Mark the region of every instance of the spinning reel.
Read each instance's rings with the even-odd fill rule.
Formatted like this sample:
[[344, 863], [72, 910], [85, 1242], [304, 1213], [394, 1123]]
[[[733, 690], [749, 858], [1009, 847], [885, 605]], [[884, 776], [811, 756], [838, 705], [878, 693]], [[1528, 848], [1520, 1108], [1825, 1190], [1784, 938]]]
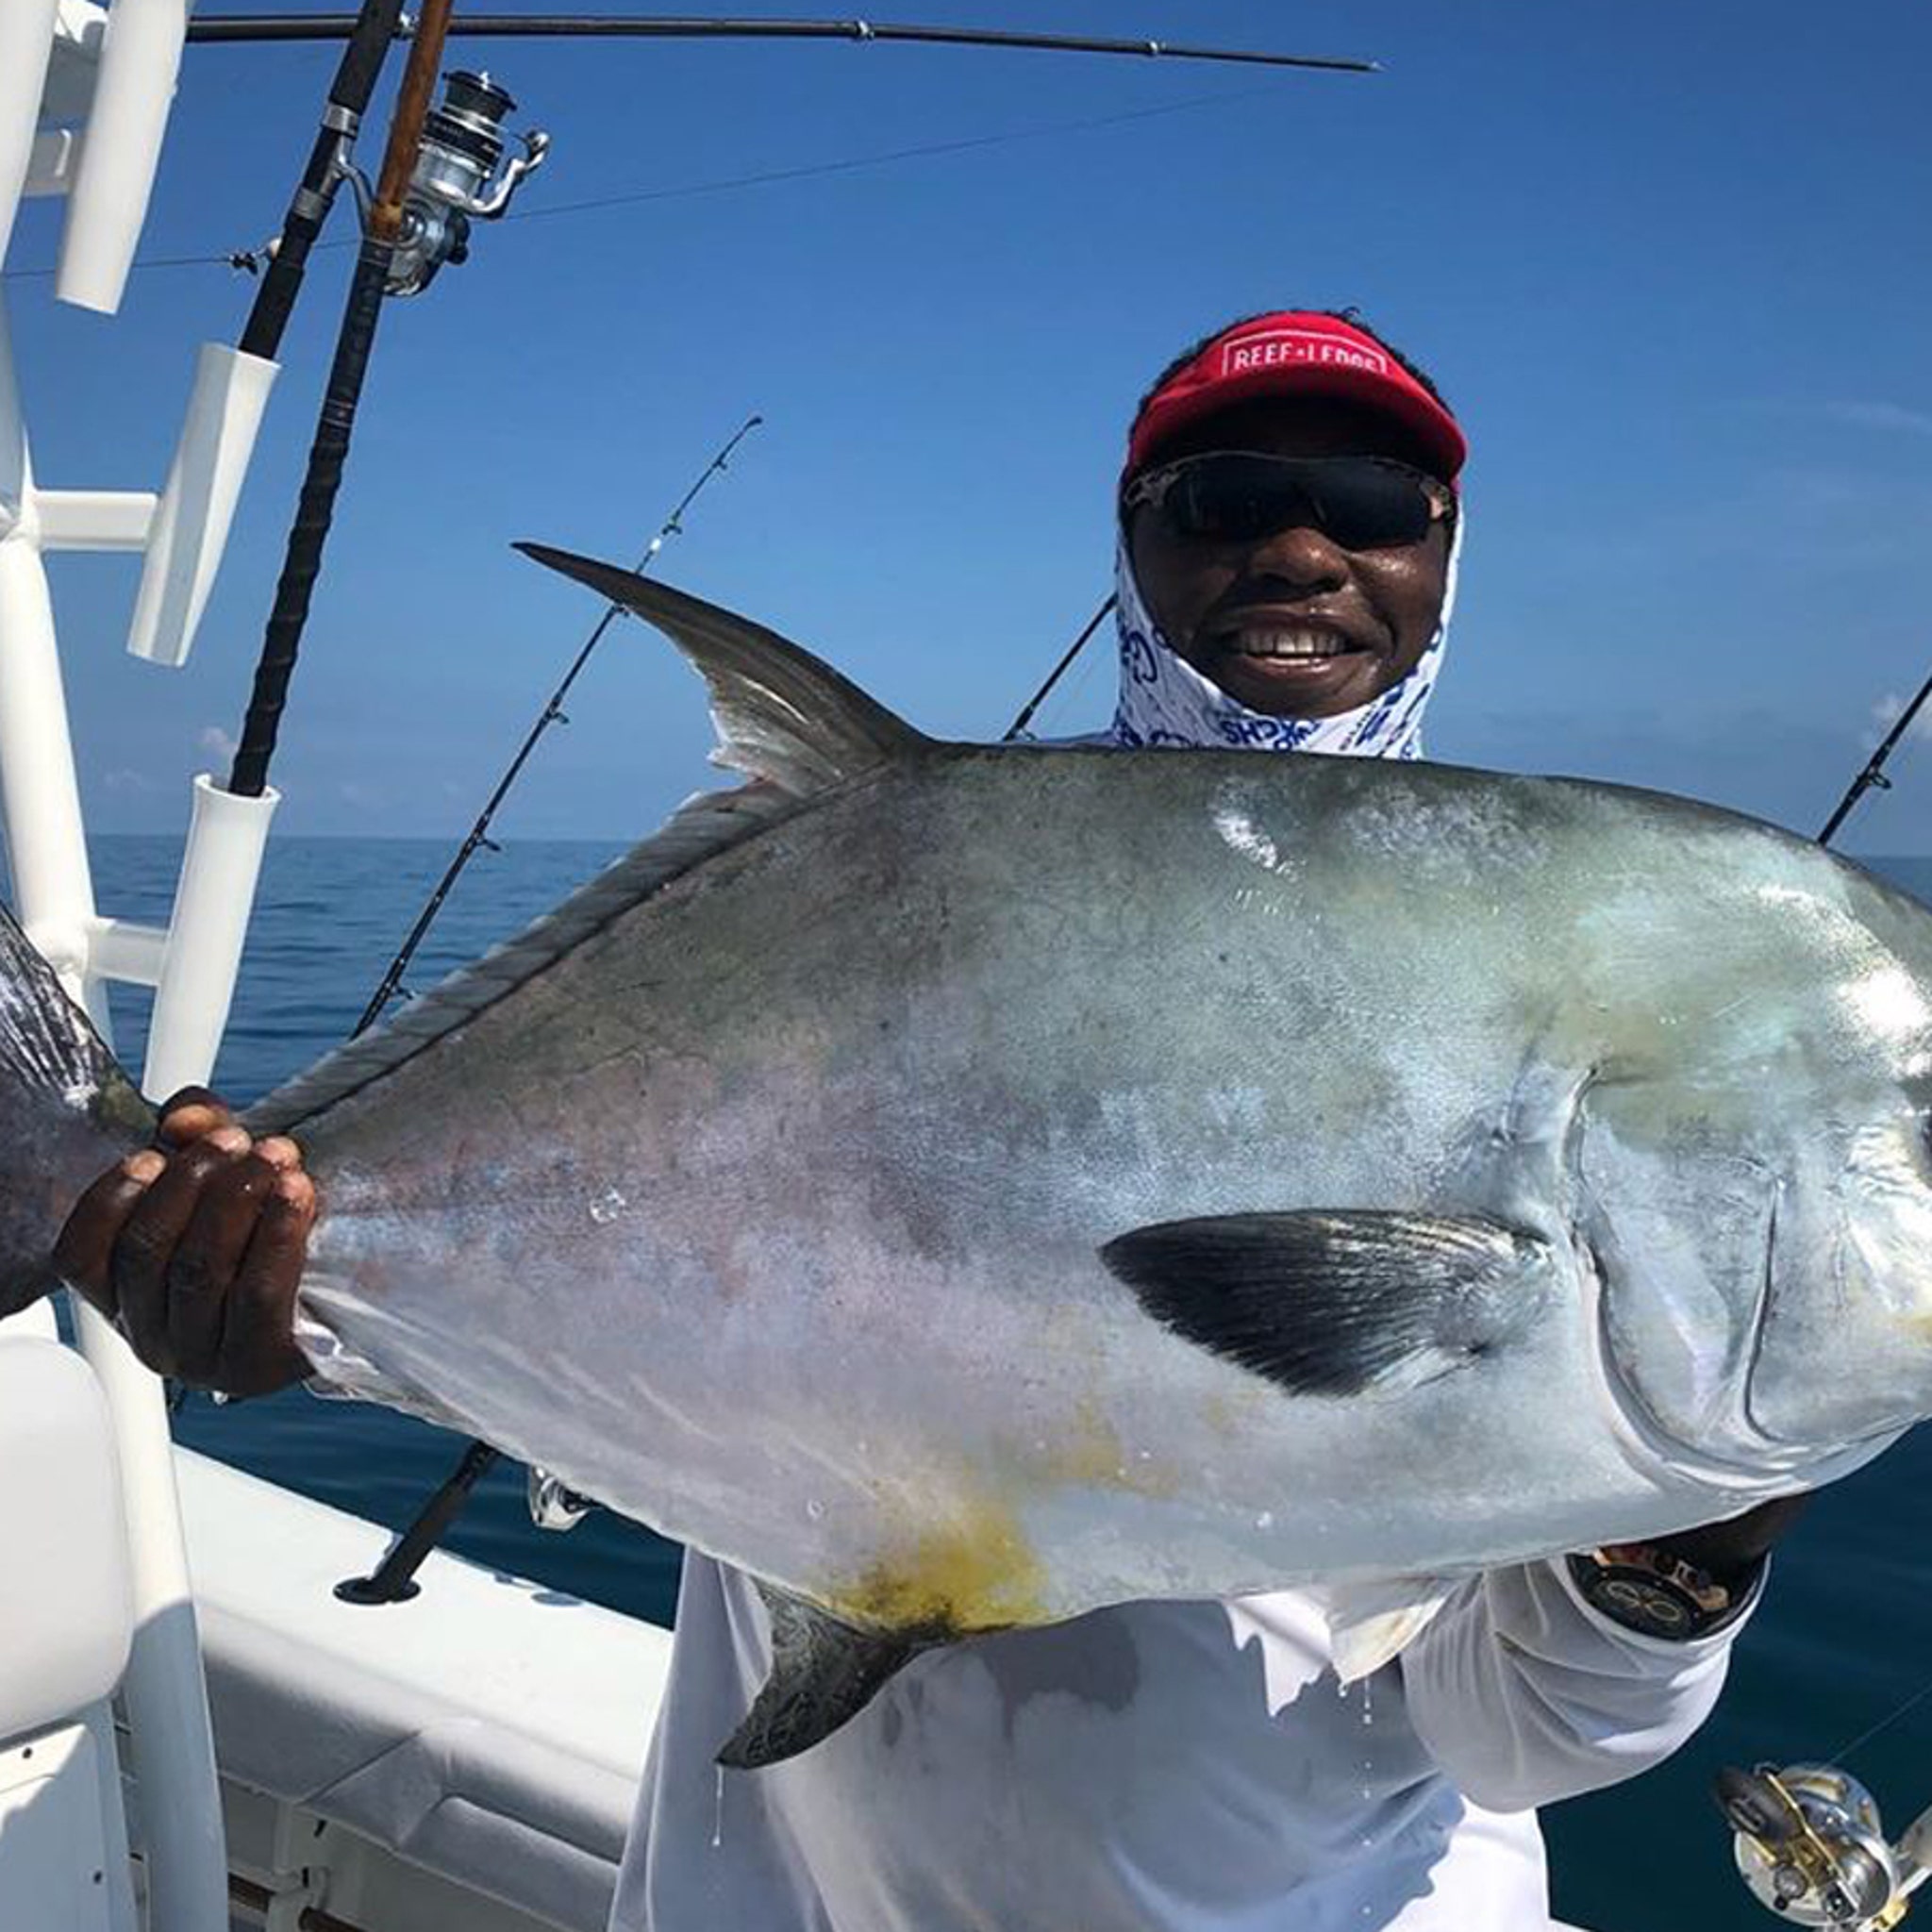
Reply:
[[1739, 1873], [1759, 1902], [1795, 1925], [1842, 1927], [1847, 1932], [1889, 1932], [1907, 1912], [1909, 1894], [1932, 1874], [1932, 1811], [1916, 1820], [1894, 1846], [1887, 1841], [1874, 1800], [1858, 1781], [1834, 1767], [1799, 1764], [1782, 1769], [1725, 1770], [1717, 1777], [1714, 1795], [1735, 1835], [1734, 1853]]
[[[403, 205], [403, 222], [385, 291], [393, 296], [421, 293], [443, 263], [466, 260], [470, 222], [501, 218], [524, 180], [544, 162], [550, 143], [548, 134], [532, 129], [520, 136], [525, 151], [498, 172], [506, 145], [502, 120], [516, 107], [512, 97], [486, 75], [455, 70], [444, 76], [444, 98], [426, 115], [417, 158]], [[358, 170], [343, 164], [367, 226], [375, 192]]]

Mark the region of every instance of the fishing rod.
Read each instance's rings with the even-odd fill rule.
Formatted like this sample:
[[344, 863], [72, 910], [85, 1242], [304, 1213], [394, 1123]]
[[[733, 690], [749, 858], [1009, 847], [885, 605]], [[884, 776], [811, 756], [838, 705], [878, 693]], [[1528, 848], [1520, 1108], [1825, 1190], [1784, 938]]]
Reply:
[[[1209, 61], [1333, 72], [1370, 73], [1381, 71], [1374, 60], [1199, 46], [1147, 38], [1087, 37], [943, 25], [894, 24], [863, 20], [773, 20], [665, 16], [537, 15], [470, 15], [447, 30], [456, 36], [509, 38], [739, 39], [819, 40], [991, 47]], [[334, 41], [351, 30], [353, 15], [278, 13], [190, 19], [186, 38], [193, 43]], [[395, 29], [401, 37], [425, 31], [425, 25], [403, 23]]]
[[308, 257], [329, 214], [366, 108], [402, 18], [402, 0], [366, 0], [353, 25], [326, 100], [311, 154], [287, 210], [276, 243], [267, 251], [267, 265], [238, 344], [242, 353], [274, 361], [304, 276]]
[[420, 143], [453, 0], [426, 0], [392, 118], [375, 202], [349, 291], [336, 349], [227, 789], [242, 797], [262, 795], [353, 434], [355, 418], [402, 224], [402, 204]]
[[1932, 676], [1928, 676], [1909, 704], [1904, 709], [1874, 754], [1849, 787], [1816, 840], [1825, 846], [1868, 790], [1890, 790], [1892, 782], [1884, 773], [1884, 767], [1921, 708], [1932, 695]]
[[1002, 736], [1001, 742], [1010, 742], [1021, 736], [1041, 706], [1071, 667], [1106, 617], [1116, 608], [1117, 595], [1109, 591], [1091, 617]]
[[[408, 967], [461, 874], [479, 849], [500, 850], [487, 834], [494, 816], [545, 732], [555, 724], [569, 723], [561, 705], [612, 623], [625, 613], [623, 606], [613, 602], [607, 608], [540, 712], [475, 821], [456, 855], [429, 896], [354, 1028], [352, 1038], [370, 1028], [400, 991]], [[646, 575], [666, 542], [683, 532], [682, 518], [713, 476], [723, 472], [739, 443], [764, 420], [754, 412], [717, 451], [653, 536], [635, 567], [635, 575]]]
[[[383, 301], [389, 296], [420, 293], [443, 263], [465, 259], [470, 219], [501, 216], [522, 179], [545, 158], [547, 136], [526, 135], [524, 155], [497, 175], [504, 145], [501, 122], [515, 104], [508, 94], [484, 77], [458, 72], [447, 76], [445, 98], [432, 110], [430, 101], [454, 0], [425, 0], [403, 76], [379, 177], [373, 189], [338, 150], [330, 171], [355, 190], [364, 231], [227, 789], [236, 796], [262, 796], [330, 527]], [[285, 281], [272, 293], [266, 281], [249, 326], [278, 330], [286, 316]]]
[[[546, 730], [568, 722], [561, 704], [612, 623], [625, 613], [623, 605], [608, 605], [545, 703], [417, 918], [354, 1028], [352, 1038], [369, 1029], [401, 991], [408, 967], [464, 869], [479, 849], [500, 850], [488, 835], [492, 819]], [[408, 1601], [419, 1592], [413, 1576], [460, 1513], [478, 1482], [502, 1459], [499, 1449], [475, 1439], [464, 1447], [456, 1465], [371, 1574], [340, 1581], [334, 1592], [342, 1601], [367, 1606]], [[719, 448], [652, 537], [634, 570], [646, 575], [667, 541], [683, 534], [683, 517], [713, 477], [723, 472], [740, 442], [764, 420], [755, 412]], [[572, 1528], [591, 1505], [547, 1473], [532, 1467], [528, 1489], [531, 1516], [542, 1528]]]

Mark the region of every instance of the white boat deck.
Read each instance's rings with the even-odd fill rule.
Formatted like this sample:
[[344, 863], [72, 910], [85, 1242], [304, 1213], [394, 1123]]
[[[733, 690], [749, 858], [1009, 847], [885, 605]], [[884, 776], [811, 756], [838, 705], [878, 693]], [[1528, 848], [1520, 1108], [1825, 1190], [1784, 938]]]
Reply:
[[[477, 1932], [538, 1924], [601, 1932], [669, 1654], [669, 1632], [439, 1552], [420, 1572], [421, 1594], [405, 1605], [358, 1607], [333, 1596], [336, 1581], [372, 1569], [391, 1540], [384, 1530], [184, 1450], [179, 1478], [235, 1870], [245, 1880], [283, 1890], [306, 1864], [327, 1863], [329, 1913], [383, 1928], [459, 1924]], [[375, 1889], [383, 1909], [363, 1919], [357, 1899]]]

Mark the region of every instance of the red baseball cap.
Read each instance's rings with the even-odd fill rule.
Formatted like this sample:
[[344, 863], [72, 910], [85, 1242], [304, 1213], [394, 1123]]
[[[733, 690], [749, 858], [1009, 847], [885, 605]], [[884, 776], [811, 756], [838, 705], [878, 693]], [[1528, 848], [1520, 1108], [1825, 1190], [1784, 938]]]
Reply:
[[1233, 404], [1267, 395], [1334, 395], [1384, 412], [1415, 437], [1438, 475], [1453, 484], [1467, 456], [1467, 442], [1452, 413], [1379, 342], [1362, 329], [1331, 314], [1278, 310], [1239, 323], [1218, 335], [1165, 381], [1141, 408], [1130, 430], [1125, 475], [1136, 474], [1158, 445], [1182, 429]]

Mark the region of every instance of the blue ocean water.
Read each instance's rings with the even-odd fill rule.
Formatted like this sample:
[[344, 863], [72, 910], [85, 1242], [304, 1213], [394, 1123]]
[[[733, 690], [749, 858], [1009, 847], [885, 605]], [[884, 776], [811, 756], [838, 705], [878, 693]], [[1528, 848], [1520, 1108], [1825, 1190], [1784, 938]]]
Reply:
[[[1932, 1490], [1932, 1432], [1918, 1431], [1871, 1468], [1819, 1497], [1779, 1555], [1766, 1602], [1737, 1647], [1730, 1683], [1712, 1721], [1666, 1766], [1621, 1787], [1547, 1811], [1557, 1916], [1602, 1932], [1689, 1924], [1744, 1927], [1770, 1923], [1732, 1874], [1728, 1840], [1707, 1793], [1720, 1765], [1825, 1757], [1932, 1683], [1932, 1657], [1921, 1640], [1932, 1566], [1914, 1542], [1920, 1500]], [[254, 1097], [341, 1039], [352, 1024], [449, 855], [428, 841], [296, 840], [272, 843], [217, 1085], [239, 1102]], [[459, 1455], [458, 1441], [391, 1413], [292, 1392], [224, 1407], [192, 1397], [178, 1418], [179, 1435], [195, 1448], [398, 1529]], [[483, 1484], [447, 1542], [462, 1555], [664, 1623], [671, 1619], [678, 1558], [675, 1546], [601, 1511], [565, 1536], [533, 1529], [525, 1507], [522, 1471], [499, 1467]], [[419, 989], [528, 921], [616, 854], [615, 844], [515, 843], [478, 858], [448, 904], [410, 978]], [[1927, 1695], [1848, 1760], [1877, 1794], [1894, 1832], [1932, 1799], [1932, 1695]], [[165, 920], [178, 857], [177, 841], [109, 836], [93, 845], [101, 904], [121, 916]], [[116, 1027], [124, 1058], [138, 1065], [145, 1001], [131, 994], [116, 1003]], [[1932, 860], [1877, 860], [1876, 869], [1932, 902]], [[422, 1614], [412, 1606], [370, 1614]]]

